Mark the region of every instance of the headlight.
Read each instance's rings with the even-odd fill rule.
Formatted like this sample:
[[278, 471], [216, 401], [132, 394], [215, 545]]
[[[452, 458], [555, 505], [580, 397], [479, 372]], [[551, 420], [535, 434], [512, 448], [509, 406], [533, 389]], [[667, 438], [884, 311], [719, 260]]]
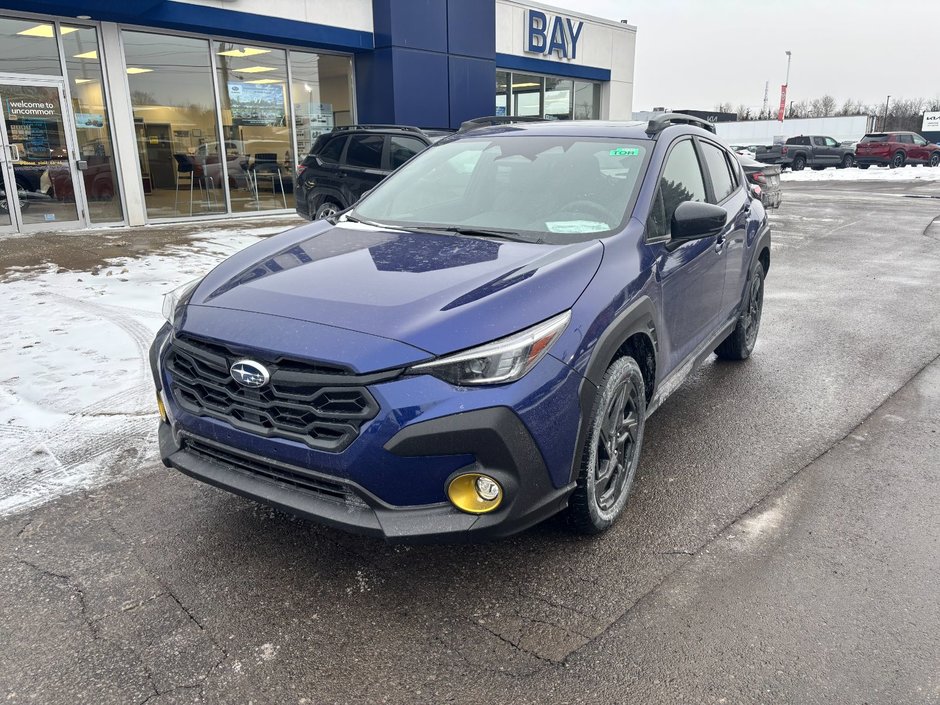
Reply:
[[181, 305], [186, 303], [192, 293], [201, 281], [201, 278], [189, 282], [165, 294], [163, 299], [162, 310], [163, 316], [171, 325], [175, 324], [176, 317]]
[[443, 357], [431, 362], [419, 364], [407, 370], [411, 374], [430, 374], [455, 385], [479, 385], [509, 383], [520, 379], [541, 360], [549, 348], [562, 333], [570, 320], [569, 310], [526, 330], [475, 348]]

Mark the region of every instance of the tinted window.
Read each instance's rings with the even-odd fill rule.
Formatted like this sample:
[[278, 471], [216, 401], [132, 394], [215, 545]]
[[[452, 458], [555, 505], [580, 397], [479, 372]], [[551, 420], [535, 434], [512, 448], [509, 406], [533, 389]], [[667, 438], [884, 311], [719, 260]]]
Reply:
[[787, 140], [786, 144], [795, 145], [802, 145], [809, 146], [810, 142], [809, 137], [795, 137]]
[[816, 146], [823, 147], [827, 146], [827, 144], [825, 138], [821, 137], [813, 137], [813, 144]]
[[735, 156], [725, 152], [725, 156], [732, 179], [733, 184], [735, 188], [740, 184], [739, 174], [740, 170], [740, 163]]
[[913, 140], [911, 135], [907, 134], [903, 134], [898, 136], [898, 141], [905, 144], [913, 144]]
[[702, 151], [712, 182], [717, 203], [723, 200], [734, 191], [733, 182], [723, 150], [707, 142], [701, 142]]
[[927, 144], [927, 141], [919, 135], [913, 135], [912, 137], [914, 141], [914, 143], [920, 146], [923, 146]]
[[414, 137], [398, 136], [392, 136], [390, 139], [390, 169], [396, 169], [414, 156], [426, 148], [422, 141]]
[[317, 155], [322, 162], [334, 164], [338, 163], [347, 138], [345, 135], [333, 138], [326, 143]]
[[889, 135], [885, 134], [869, 134], [862, 137], [861, 143], [876, 142], [885, 142], [889, 140]]
[[383, 135], [365, 134], [351, 136], [347, 151], [346, 164], [352, 166], [377, 169], [381, 168], [381, 159], [384, 140]]
[[703, 176], [692, 142], [687, 139], [676, 145], [669, 154], [653, 204], [647, 227], [649, 240], [670, 235], [671, 221], [677, 207], [685, 201], [694, 201], [705, 202], [706, 194]]

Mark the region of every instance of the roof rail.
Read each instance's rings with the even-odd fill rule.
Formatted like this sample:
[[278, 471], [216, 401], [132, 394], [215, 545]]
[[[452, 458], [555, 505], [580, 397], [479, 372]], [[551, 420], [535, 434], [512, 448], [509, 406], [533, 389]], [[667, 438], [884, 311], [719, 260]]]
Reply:
[[651, 135], [657, 134], [669, 126], [682, 124], [699, 127], [716, 134], [714, 125], [700, 118], [681, 113], [665, 113], [650, 119], [646, 132]]
[[335, 126], [333, 129], [334, 132], [355, 130], [360, 129], [391, 129], [404, 131], [408, 132], [423, 133], [421, 129], [417, 127], [405, 125], [383, 124], [357, 124], [353, 125]]
[[536, 116], [507, 116], [490, 116], [480, 117], [464, 121], [459, 128], [458, 133], [462, 133], [482, 127], [516, 123], [521, 122], [542, 122], [546, 121], [544, 118]]

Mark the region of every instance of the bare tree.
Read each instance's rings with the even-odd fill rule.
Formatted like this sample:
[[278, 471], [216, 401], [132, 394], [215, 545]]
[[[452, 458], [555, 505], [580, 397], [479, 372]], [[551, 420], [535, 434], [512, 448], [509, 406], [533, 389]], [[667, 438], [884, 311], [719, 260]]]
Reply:
[[827, 117], [834, 114], [836, 106], [836, 101], [832, 96], [828, 94], [811, 101], [809, 111], [810, 116], [815, 117]]

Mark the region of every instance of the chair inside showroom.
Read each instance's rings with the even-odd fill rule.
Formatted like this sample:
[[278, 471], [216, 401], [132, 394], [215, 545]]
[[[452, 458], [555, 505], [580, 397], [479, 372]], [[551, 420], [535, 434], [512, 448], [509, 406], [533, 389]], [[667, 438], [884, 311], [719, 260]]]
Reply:
[[214, 202], [215, 198], [214, 185], [214, 178], [206, 176], [203, 166], [197, 162], [193, 156], [177, 152], [174, 156], [177, 164], [176, 177], [176, 193], [174, 205], [174, 210], [178, 211], [179, 192], [181, 185], [186, 186], [188, 181], [190, 196], [190, 216], [193, 216], [194, 187], [198, 185], [205, 209], [210, 207], [210, 201]]
[[283, 208], [287, 208], [286, 192], [284, 186], [281, 167], [278, 162], [276, 153], [256, 153], [253, 161], [249, 167], [251, 177], [254, 182], [257, 208], [260, 209], [260, 200], [257, 194], [259, 180], [263, 179], [266, 180], [270, 179], [272, 193], [276, 193], [276, 186], [279, 185], [283, 203]]

